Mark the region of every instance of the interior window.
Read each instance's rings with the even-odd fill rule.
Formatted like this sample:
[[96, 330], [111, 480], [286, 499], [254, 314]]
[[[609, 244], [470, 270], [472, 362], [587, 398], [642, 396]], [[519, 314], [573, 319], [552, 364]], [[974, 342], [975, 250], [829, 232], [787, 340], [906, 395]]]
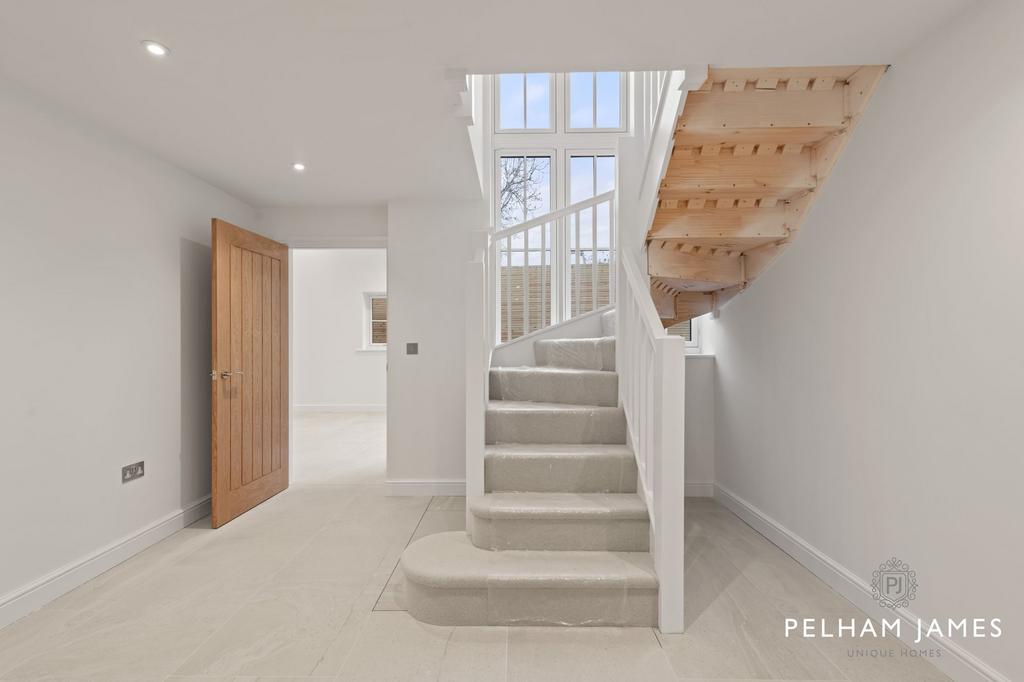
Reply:
[[387, 342], [387, 299], [386, 294], [367, 294], [368, 316], [369, 327], [368, 332], [369, 345], [374, 346], [386, 346]]

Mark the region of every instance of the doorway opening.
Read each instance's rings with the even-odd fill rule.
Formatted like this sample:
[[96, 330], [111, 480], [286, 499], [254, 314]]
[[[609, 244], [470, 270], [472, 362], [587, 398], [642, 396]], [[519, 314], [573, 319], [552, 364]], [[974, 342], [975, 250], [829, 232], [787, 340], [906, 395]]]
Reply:
[[387, 256], [385, 248], [299, 248], [292, 251], [291, 392], [292, 484], [385, 484], [386, 470], [387, 296]]

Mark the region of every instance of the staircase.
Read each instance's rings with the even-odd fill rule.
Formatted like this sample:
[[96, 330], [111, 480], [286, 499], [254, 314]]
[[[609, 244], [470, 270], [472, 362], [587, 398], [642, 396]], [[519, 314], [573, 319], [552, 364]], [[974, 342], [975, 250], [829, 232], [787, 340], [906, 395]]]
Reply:
[[467, 499], [468, 531], [443, 533], [422, 538], [408, 547], [400, 562], [406, 578], [406, 606], [413, 616], [424, 622], [443, 625], [593, 625], [652, 626], [658, 622], [658, 583], [649, 549], [650, 528], [647, 507], [637, 493], [637, 468], [634, 454], [628, 446], [625, 416], [618, 404], [618, 379], [615, 369], [615, 338], [541, 340], [534, 344], [536, 367], [498, 367], [490, 369], [484, 468], [485, 495]]
[[657, 209], [647, 236], [651, 294], [664, 325], [669, 326], [716, 310], [747, 287], [792, 243], [819, 189], [832, 170], [884, 72], [884, 65], [739, 69], [710, 68], [704, 85], [688, 94], [676, 127], [675, 142], [660, 188]]

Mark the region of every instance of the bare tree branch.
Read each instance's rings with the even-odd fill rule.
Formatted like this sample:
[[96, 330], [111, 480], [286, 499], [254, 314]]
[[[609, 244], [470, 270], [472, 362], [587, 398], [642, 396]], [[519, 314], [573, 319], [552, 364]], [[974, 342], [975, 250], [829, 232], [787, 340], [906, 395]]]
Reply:
[[542, 190], [549, 181], [550, 175], [550, 157], [525, 157], [502, 157], [499, 197], [500, 216], [503, 226], [509, 226], [524, 221], [536, 209], [542, 205], [545, 196]]

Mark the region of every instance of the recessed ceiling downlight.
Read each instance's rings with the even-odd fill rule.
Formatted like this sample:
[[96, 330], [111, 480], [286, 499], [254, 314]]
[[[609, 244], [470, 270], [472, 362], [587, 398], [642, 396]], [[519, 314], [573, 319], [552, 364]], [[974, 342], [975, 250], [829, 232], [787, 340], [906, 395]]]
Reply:
[[146, 40], [141, 43], [145, 50], [150, 54], [157, 57], [165, 57], [170, 51], [166, 46], [158, 42], [150, 40]]
[[296, 162], [292, 164], [292, 169], [297, 172], [302, 172], [306, 170], [305, 164], [300, 162]]

